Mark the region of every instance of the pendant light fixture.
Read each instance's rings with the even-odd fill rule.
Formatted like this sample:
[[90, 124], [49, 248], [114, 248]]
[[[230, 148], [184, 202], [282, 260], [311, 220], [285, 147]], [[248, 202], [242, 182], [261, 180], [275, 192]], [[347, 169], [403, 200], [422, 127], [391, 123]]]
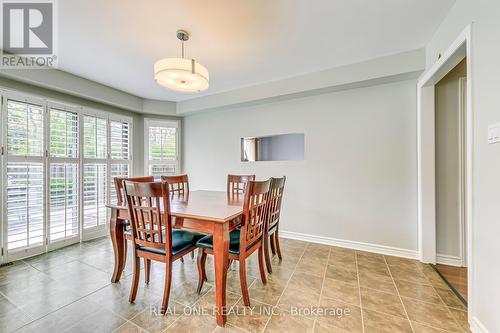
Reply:
[[177, 30], [177, 38], [182, 42], [181, 49], [182, 58], [167, 58], [159, 60], [154, 64], [155, 81], [160, 85], [164, 87], [175, 91], [192, 93], [204, 91], [209, 88], [209, 73], [207, 69], [193, 59], [188, 59], [184, 58], [184, 42], [189, 40], [189, 33], [184, 30]]

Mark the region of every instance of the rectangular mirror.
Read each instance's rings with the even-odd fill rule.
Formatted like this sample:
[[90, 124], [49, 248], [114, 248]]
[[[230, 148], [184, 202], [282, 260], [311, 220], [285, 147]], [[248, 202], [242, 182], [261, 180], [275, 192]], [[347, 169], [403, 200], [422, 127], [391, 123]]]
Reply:
[[297, 160], [304, 160], [304, 134], [294, 133], [292, 134], [285, 134], [260, 137], [251, 137], [241, 138], [241, 161], [245, 162], [258, 161], [274, 161]]

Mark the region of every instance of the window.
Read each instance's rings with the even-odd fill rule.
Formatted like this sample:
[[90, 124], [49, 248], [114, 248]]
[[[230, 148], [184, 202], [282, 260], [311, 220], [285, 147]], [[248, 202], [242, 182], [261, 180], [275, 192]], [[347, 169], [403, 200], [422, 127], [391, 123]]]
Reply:
[[50, 101], [9, 93], [1, 92], [2, 104], [0, 115], [0, 145], [1, 149], [0, 168], [0, 198], [0, 242], [3, 252], [0, 262], [9, 261], [36, 254], [84, 239], [105, 235], [108, 216], [107, 204], [115, 199], [113, 176], [130, 176], [132, 172], [132, 119], [102, 112], [87, 110]]
[[145, 165], [150, 175], [156, 176], [167, 175], [172, 175], [180, 173], [179, 145], [179, 123], [176, 121], [161, 121], [149, 119], [145, 119], [145, 138], [146, 142], [145, 159]]
[[[130, 145], [130, 134], [131, 126], [129, 122], [117, 120], [110, 120], [110, 143], [111, 149], [110, 158], [110, 167], [111, 181], [116, 177], [129, 177], [130, 175], [131, 164]], [[113, 181], [110, 185], [110, 203], [117, 203], [117, 197]]]
[[85, 115], [84, 118], [84, 158], [99, 159], [107, 159], [107, 120], [104, 118], [100, 118], [93, 116], [89, 116]]
[[6, 156], [5, 161], [6, 183], [6, 220], [7, 250], [29, 249], [43, 245], [44, 241], [44, 111], [43, 104], [37, 101], [22, 99], [6, 98], [4, 111], [6, 119]]
[[83, 148], [84, 152], [83, 171], [83, 229], [94, 227], [106, 224], [106, 210], [108, 182], [107, 177], [107, 165], [108, 161], [107, 150], [107, 119], [94, 116], [84, 115], [84, 144]]
[[50, 134], [49, 175], [49, 242], [53, 243], [60, 240], [66, 240], [79, 236], [79, 176], [78, 172], [79, 154], [79, 120], [78, 113], [74, 111], [70, 111], [62, 108], [50, 107], [49, 110]]

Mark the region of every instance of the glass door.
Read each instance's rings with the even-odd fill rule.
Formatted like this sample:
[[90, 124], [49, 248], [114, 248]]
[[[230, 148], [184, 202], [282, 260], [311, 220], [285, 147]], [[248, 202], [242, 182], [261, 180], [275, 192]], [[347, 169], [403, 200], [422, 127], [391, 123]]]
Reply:
[[79, 127], [79, 118], [78, 113], [63, 106], [50, 105], [48, 113], [49, 125], [49, 139], [50, 143], [48, 163], [48, 202], [48, 240], [49, 250], [78, 242], [80, 233], [79, 222]]
[[45, 179], [44, 118], [44, 106], [42, 101], [33, 99], [21, 98], [11, 95], [6, 95], [3, 100], [2, 115], [2, 121], [5, 125], [3, 136], [4, 147], [3, 170], [3, 198], [5, 207], [3, 215], [3, 238], [4, 260], [9, 261], [19, 258], [44, 252], [46, 243], [45, 222], [45, 198], [44, 187]]
[[107, 119], [92, 115], [83, 115], [83, 204], [83, 239], [85, 240], [94, 238], [105, 234], [108, 217], [106, 205], [108, 201], [109, 188], [108, 186], [110, 178], [108, 174], [108, 128]]

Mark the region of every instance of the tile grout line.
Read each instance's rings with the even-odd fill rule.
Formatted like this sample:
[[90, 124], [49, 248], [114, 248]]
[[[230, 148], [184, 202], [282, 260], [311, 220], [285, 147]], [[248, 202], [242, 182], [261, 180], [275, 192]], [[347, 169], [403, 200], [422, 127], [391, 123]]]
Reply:
[[386, 257], [384, 254], [383, 256], [385, 264], [393, 283], [396, 290], [397, 294], [402, 306], [408, 321], [410, 325], [411, 330], [415, 333], [415, 330], [407, 312], [406, 307], [399, 292], [399, 290], [396, 283], [391, 271], [391, 270], [387, 262]]
[[[306, 250], [309, 245], [310, 244], [306, 242], [306, 243], [303, 250], [302, 249], [302, 254], [301, 254], [299, 259], [295, 265], [291, 275], [290, 276], [287, 281], [283, 290], [280, 295], [276, 304], [275, 307], [278, 307], [281, 299], [292, 278], [295, 273], [299, 263], [303, 256]], [[272, 314], [268, 319], [262, 331], [263, 332], [265, 331], [269, 323], [272, 318]]]
[[440, 299], [442, 303], [445, 307], [450, 315], [453, 319], [455, 323], [456, 324], [457, 324], [459, 329], [463, 332], [465, 331], [461, 324], [460, 324], [455, 316], [451, 311], [450, 309], [444, 301], [444, 300], [441, 296], [437, 291], [435, 286], [433, 284], [432, 287], [437, 294]]
[[137, 328], [141, 329], [140, 330], [140, 331], [144, 331], [148, 333], [150, 333], [151, 332], [142, 327], [136, 324], [130, 320], [126, 320], [124, 323], [112, 331], [112, 333], [118, 332], [121, 328], [128, 324], [131, 324]]
[[363, 333], [365, 332], [364, 318], [363, 309], [361, 292], [360, 277], [358, 263], [358, 251], [354, 251], [355, 255], [356, 271], [357, 275], [358, 289], [359, 296], [360, 310], [362, 330]]
[[[320, 307], [323, 295], [323, 292], [326, 279], [326, 275], [328, 270], [330, 260], [331, 252], [331, 247], [329, 247], [328, 252], [328, 256], [324, 271], [322, 285], [318, 302], [318, 307]], [[316, 316], [314, 321], [312, 331], [314, 332], [318, 318], [317, 316]]]

